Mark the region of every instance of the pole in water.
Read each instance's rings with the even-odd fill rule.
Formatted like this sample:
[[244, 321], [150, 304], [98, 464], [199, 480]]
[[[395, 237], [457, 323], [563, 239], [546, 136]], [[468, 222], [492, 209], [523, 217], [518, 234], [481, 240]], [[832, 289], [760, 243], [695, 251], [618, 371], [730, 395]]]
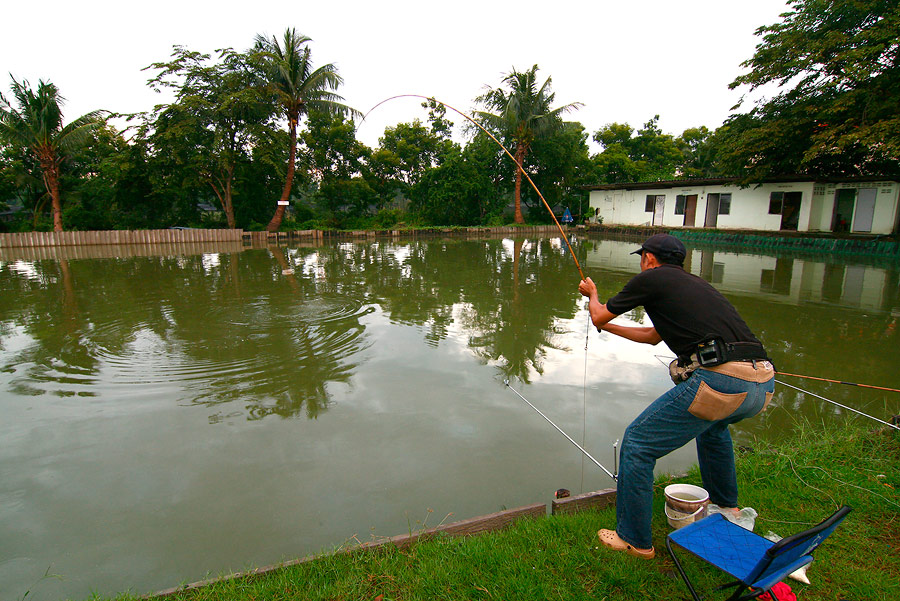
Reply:
[[601, 464], [580, 445], [536, 407], [510, 385], [509, 379], [505, 379], [504, 384], [540, 415], [542, 417], [562, 434], [588, 458], [592, 461], [612, 479], [617, 481], [617, 476], [612, 473]]
[[782, 376], [788, 376], [806, 379], [821, 381], [838, 384], [886, 391], [893, 392], [900, 392], [900, 389], [880, 386], [871, 385], [831, 379], [811, 376], [794, 374], [783, 372], [777, 372]]

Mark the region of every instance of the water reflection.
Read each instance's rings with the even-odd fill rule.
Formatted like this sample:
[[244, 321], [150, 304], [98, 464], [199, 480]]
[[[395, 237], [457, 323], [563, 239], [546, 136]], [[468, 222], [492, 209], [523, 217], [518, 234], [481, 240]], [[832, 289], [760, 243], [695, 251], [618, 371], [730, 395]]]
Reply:
[[[210, 415], [212, 423], [240, 411], [251, 420], [271, 415], [316, 417], [329, 406], [329, 385], [350, 384], [355, 370], [375, 343], [366, 333], [366, 315], [378, 308], [392, 323], [418, 327], [424, 344], [436, 349], [450, 336], [460, 337], [474, 354], [502, 377], [529, 383], [544, 373], [548, 355], [563, 356], [573, 348], [564, 335], [582, 326], [573, 322], [581, 300], [573, 295], [575, 272], [560, 239], [452, 240], [355, 243], [186, 255], [91, 259], [15, 260], [0, 264], [0, 369], [7, 373], [6, 390], [22, 396], [97, 397], [105, 385], [132, 398], [160, 388], [175, 390], [177, 404], [215, 406], [238, 403]], [[835, 376], [833, 346], [855, 358], [849, 372], [868, 364], [863, 380], [891, 381], [893, 367], [873, 358], [896, 344], [900, 299], [900, 276], [895, 265], [845, 263], [831, 257], [749, 254], [706, 248], [691, 248], [684, 267], [711, 282], [732, 300], [766, 343], [781, 369]], [[586, 239], [576, 246], [588, 272], [596, 276], [602, 298], [614, 294], [637, 269], [632, 242]], [[647, 321], [640, 307], [623, 317], [637, 323]]]
[[[374, 241], [270, 248], [208, 247], [153, 254], [150, 250], [91, 258], [66, 252], [0, 258], [0, 494], [0, 598], [20, 598], [50, 565], [67, 578], [41, 583], [33, 598], [85, 598], [93, 591], [113, 594], [130, 587], [142, 593], [234, 569], [303, 555], [373, 531], [382, 536], [404, 532], [426, 508], [461, 519], [548, 498], [554, 489], [593, 490], [611, 485], [605, 474], [584, 469], [579, 453], [501, 385], [506, 378], [596, 457], [611, 464], [611, 445], [645, 405], [671, 385], [658, 358], [668, 350], [635, 344], [592, 329], [577, 288], [578, 275], [561, 239], [453, 239], [424, 241]], [[688, 270], [714, 282], [740, 310], [784, 371], [897, 387], [898, 268], [878, 262], [852, 263], [829, 257], [746, 254], [696, 247], [689, 254]], [[617, 292], [638, 269], [634, 241], [576, 239], [578, 258], [605, 298]], [[777, 435], [803, 414], [813, 418], [842, 417], [838, 409], [780, 389], [772, 411], [742, 424], [736, 438]], [[881, 416], [898, 411], [898, 401], [870, 391], [819, 383], [802, 387]], [[680, 471], [696, 459], [688, 447], [661, 461], [661, 470]], [[639, 308], [618, 319], [649, 323]]]
[[[0, 298], [0, 320], [13, 335], [18, 351], [3, 354], [2, 370], [14, 374], [7, 389], [22, 395], [93, 396], [134, 399], [167, 388], [177, 403], [214, 405], [242, 401], [248, 418], [257, 419], [274, 413], [285, 417], [303, 413], [312, 418], [328, 407], [327, 384], [348, 381], [356, 364], [354, 358], [368, 346], [360, 319], [368, 310], [361, 302], [310, 279], [282, 276], [283, 250], [227, 254], [86, 261], [40, 261], [24, 266], [20, 261], [5, 268]], [[3, 336], [0, 345], [9, 346], [9, 336]]]

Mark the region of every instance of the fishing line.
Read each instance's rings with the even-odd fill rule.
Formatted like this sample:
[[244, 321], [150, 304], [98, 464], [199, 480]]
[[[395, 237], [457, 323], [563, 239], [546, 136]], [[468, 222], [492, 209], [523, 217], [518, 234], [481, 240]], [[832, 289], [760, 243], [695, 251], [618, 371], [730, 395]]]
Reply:
[[[590, 313], [588, 312], [587, 328], [586, 333], [584, 351], [583, 384], [583, 418], [582, 439], [581, 443], [584, 447], [586, 438], [586, 382], [588, 363], [588, 348], [589, 336], [592, 323]], [[584, 493], [584, 457], [582, 454], [581, 463], [581, 492]]]
[[614, 480], [618, 478], [601, 464], [580, 445], [563, 430], [535, 406], [511, 386], [509, 381], [507, 378], [503, 383], [542, 417], [562, 434], [588, 458], [592, 461], [610, 477]]
[[883, 424], [895, 429], [900, 430], [900, 427], [880, 419], [848, 406], [838, 403], [837, 402], [811, 392], [786, 383], [776, 379], [776, 382], [783, 385], [798, 391], [828, 402], [845, 409], [856, 413]]
[[378, 103], [367, 112], [363, 117], [360, 123], [364, 122], [367, 116], [373, 111], [381, 105], [392, 100], [402, 98], [417, 98], [437, 103], [457, 113], [479, 128], [493, 140], [505, 153], [513, 162], [535, 191], [550, 214], [564, 240], [582, 280], [586, 279], [582, 271], [581, 267], [564, 231], [548, 203], [538, 188], [522, 165], [519, 165], [514, 156], [493, 134], [472, 118], [466, 114], [450, 105], [434, 98], [416, 94], [402, 94], [387, 98]]
[[[361, 119], [360, 124], [377, 108], [388, 101], [401, 98], [417, 98], [439, 104], [455, 112], [480, 129], [495, 143], [499, 146], [525, 178], [541, 200], [559, 231], [567, 247], [582, 281], [586, 279], [579, 262], [565, 232], [557, 219], [550, 206], [537, 186], [522, 165], [517, 162], [515, 157], [493, 134], [467, 114], [452, 106], [435, 98], [416, 94], [401, 94], [384, 99], [371, 108]], [[552, 425], [608, 475], [615, 480], [616, 476], [604, 467], [583, 448], [586, 432], [586, 384], [587, 362], [587, 348], [588, 338], [586, 335], [585, 350], [585, 361], [583, 391], [583, 421], [582, 446], [576, 442], [545, 415], [514, 389], [509, 385], [509, 379], [505, 380], [506, 386], [515, 393]], [[583, 492], [584, 480], [584, 461], [582, 457], [581, 487]], [[588, 314], [588, 333], [589, 335], [591, 320]]]

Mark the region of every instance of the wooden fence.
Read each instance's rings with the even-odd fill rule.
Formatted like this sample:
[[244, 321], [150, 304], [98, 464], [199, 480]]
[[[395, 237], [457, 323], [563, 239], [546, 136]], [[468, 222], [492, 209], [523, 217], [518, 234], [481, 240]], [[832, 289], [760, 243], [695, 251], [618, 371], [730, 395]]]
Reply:
[[219, 229], [164, 229], [162, 230], [122, 230], [6, 233], [0, 234], [0, 248], [33, 247], [84, 246], [95, 245], [134, 245], [242, 241], [243, 230]]
[[312, 230], [273, 233], [262, 231], [246, 232], [240, 229], [182, 229], [83, 231], [0, 233], [0, 249], [51, 247], [82, 247], [100, 245], [128, 245], [137, 246], [161, 244], [182, 244], [234, 242], [244, 242], [254, 246], [300, 240], [348, 239], [395, 238], [426, 238], [459, 235], [552, 235], [560, 232], [555, 225], [517, 227], [481, 227], [414, 230], [387, 230], [381, 231], [367, 230], [339, 232]]

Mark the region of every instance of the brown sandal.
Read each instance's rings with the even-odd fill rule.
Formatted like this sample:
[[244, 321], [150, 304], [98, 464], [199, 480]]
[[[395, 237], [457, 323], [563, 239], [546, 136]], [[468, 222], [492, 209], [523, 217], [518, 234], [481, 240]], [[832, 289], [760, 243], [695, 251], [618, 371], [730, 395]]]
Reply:
[[620, 538], [614, 530], [602, 529], [598, 531], [598, 536], [600, 543], [606, 547], [616, 551], [624, 551], [633, 556], [648, 560], [655, 557], [655, 549], [652, 547], [646, 550], [636, 548]]

